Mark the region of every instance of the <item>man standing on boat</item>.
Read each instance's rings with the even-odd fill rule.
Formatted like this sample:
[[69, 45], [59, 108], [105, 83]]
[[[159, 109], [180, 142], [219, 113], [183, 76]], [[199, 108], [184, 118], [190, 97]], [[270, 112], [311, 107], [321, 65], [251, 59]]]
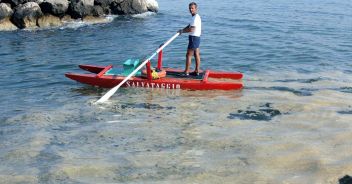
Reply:
[[197, 12], [197, 5], [194, 1], [189, 4], [189, 10], [192, 16], [192, 19], [190, 24], [184, 28], [178, 31], [180, 34], [185, 33], [189, 33], [189, 42], [186, 57], [186, 63], [185, 72], [184, 70], [185, 75], [189, 75], [190, 66], [191, 64], [192, 56], [194, 56], [196, 62], [196, 66], [195, 70], [191, 74], [195, 75], [199, 75], [200, 67], [200, 51], [199, 46], [200, 46], [201, 26], [201, 19]]

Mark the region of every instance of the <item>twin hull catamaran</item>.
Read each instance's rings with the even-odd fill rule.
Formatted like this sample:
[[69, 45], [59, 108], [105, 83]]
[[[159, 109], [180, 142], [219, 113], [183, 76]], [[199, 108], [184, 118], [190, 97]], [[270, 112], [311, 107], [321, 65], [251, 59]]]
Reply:
[[[120, 87], [136, 87], [153, 88], [176, 89], [201, 90], [239, 90], [243, 88], [242, 77], [243, 79], [243, 74], [238, 72], [226, 72], [207, 70], [202, 71], [198, 74], [192, 75], [184, 75], [183, 70], [162, 67], [163, 48], [179, 35], [176, 34], [164, 44], [151, 56], [142, 63], [138, 60], [130, 59], [123, 63], [123, 67], [115, 67], [111, 65], [106, 66], [84, 65], [79, 65], [80, 68], [91, 73], [86, 74], [72, 73], [66, 73], [65, 76], [73, 80], [86, 84], [99, 87], [108, 88], [113, 88], [110, 94], [106, 94], [104, 98], [99, 101], [105, 101]], [[152, 69], [150, 60], [158, 53], [158, 61], [156, 69]], [[142, 66], [145, 65], [145, 70], [141, 71]]]
[[[223, 72], [207, 70], [199, 72], [199, 75], [193, 75], [185, 76], [182, 70], [161, 67], [162, 56], [162, 52], [159, 53], [158, 66], [154, 71], [150, 67], [150, 62], [147, 63], [146, 67], [147, 67], [146, 71], [139, 72], [128, 80], [122, 87], [136, 87], [153, 88], [176, 89], [203, 90], [238, 90], [243, 88], [243, 84], [241, 80], [243, 78], [243, 74], [238, 72]], [[65, 76], [73, 80], [86, 84], [99, 87], [108, 88], [112, 88], [117, 85], [125, 79], [131, 69], [134, 69], [138, 64], [138, 60], [131, 66], [131, 60], [127, 60], [124, 64], [122, 68], [114, 67], [112, 65], [106, 66], [84, 65], [79, 65], [80, 68], [91, 73], [87, 74], [71, 73], [66, 73]]]

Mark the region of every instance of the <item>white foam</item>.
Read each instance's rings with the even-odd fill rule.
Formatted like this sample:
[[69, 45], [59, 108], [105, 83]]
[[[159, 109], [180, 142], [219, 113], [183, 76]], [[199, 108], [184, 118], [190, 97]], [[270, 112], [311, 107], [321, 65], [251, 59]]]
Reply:
[[106, 15], [105, 17], [108, 21], [112, 22], [114, 19], [118, 17], [118, 15]]
[[81, 19], [76, 19], [78, 20], [67, 21], [63, 21], [64, 23], [65, 24], [61, 27], [59, 28], [62, 29], [79, 29], [77, 28], [82, 27], [86, 25]]
[[104, 16], [101, 21], [85, 21], [81, 19], [78, 19], [70, 21], [64, 21], [63, 20], [64, 24], [60, 29], [78, 29], [78, 28], [94, 24], [109, 23], [111, 23], [114, 19], [118, 17], [118, 15], [106, 15], [108, 16]]
[[112, 120], [110, 121], [106, 122], [108, 123], [118, 123], [122, 121], [119, 120]]
[[140, 14], [132, 15], [132, 17], [137, 18], [141, 18], [142, 19], [152, 16], [153, 16], [157, 14], [153, 12], [148, 12], [150, 11]]

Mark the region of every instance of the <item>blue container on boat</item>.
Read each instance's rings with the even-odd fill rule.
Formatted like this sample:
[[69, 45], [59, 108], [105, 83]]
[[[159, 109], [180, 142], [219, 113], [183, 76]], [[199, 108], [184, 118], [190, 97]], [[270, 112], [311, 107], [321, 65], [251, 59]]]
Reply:
[[[112, 68], [105, 73], [104, 75], [118, 75], [127, 76], [135, 70], [139, 65], [140, 64], [139, 59], [127, 59], [123, 64], [123, 68]], [[141, 71], [139, 71], [134, 75], [141, 75]]]
[[[131, 73], [138, 67], [140, 63], [139, 59], [129, 59], [125, 61], [123, 65], [123, 71], [122, 75], [127, 76]], [[137, 75], [141, 75], [141, 71], [139, 71], [135, 74]]]

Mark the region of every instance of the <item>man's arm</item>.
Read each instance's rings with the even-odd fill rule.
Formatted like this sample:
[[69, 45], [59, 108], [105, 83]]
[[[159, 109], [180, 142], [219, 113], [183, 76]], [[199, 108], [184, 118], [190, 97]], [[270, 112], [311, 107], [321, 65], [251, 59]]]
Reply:
[[193, 32], [195, 28], [195, 26], [191, 26], [190, 24], [184, 28], [179, 30], [178, 32], [181, 34], [184, 33]]

